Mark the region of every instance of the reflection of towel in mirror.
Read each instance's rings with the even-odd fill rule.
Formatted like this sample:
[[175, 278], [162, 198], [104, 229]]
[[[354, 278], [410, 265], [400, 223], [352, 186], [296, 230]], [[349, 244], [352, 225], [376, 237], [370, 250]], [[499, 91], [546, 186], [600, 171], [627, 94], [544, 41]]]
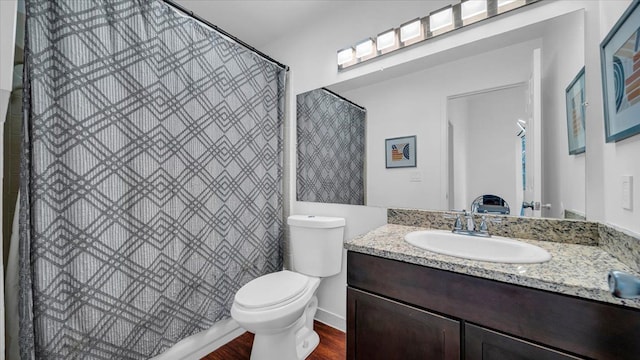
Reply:
[[13, 72], [13, 76], [12, 91], [18, 89], [22, 89], [23, 87], [23, 64], [18, 64], [14, 66]]

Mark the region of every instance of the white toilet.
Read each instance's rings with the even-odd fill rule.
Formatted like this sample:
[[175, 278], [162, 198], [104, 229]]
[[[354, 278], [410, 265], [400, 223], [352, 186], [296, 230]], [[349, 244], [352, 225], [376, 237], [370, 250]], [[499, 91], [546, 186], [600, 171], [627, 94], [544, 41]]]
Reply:
[[319, 342], [319, 337], [313, 329], [313, 321], [317, 308], [317, 298], [315, 294], [322, 278], [335, 275], [341, 272], [343, 235], [345, 223], [344, 218], [297, 215], [288, 217], [290, 233], [290, 247], [293, 271], [286, 270], [265, 275], [251, 281], [237, 291], [231, 310], [231, 315], [244, 329], [255, 334], [251, 356], [251, 360], [300, 360], [305, 358], [315, 349]]

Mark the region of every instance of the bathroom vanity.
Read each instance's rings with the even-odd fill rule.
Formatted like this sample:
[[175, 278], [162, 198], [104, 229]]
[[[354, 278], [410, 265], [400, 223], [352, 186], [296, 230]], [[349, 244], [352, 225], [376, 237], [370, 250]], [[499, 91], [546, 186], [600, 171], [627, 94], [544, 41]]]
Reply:
[[606, 274], [610, 266], [630, 270], [596, 246], [535, 242], [549, 251], [554, 258], [547, 263], [524, 265], [485, 263], [435, 254], [409, 245], [402, 238], [417, 227], [389, 224], [344, 244], [348, 251], [347, 287], [347, 359], [567, 359], [584, 358], [607, 359], [637, 359], [640, 353], [640, 302], [613, 298], [607, 291]]

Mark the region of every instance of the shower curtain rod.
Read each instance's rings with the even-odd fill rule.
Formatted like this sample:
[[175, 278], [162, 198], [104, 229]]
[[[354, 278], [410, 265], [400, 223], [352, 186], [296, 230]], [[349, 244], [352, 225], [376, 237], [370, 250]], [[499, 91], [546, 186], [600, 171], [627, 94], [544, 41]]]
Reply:
[[323, 90], [340, 99], [347, 102], [356, 107], [366, 112], [366, 108], [357, 104], [350, 100], [328, 89], [323, 87], [322, 90]]
[[283, 64], [279, 62], [262, 52], [253, 47], [236, 37], [215, 25], [199, 16], [195, 14], [191, 11], [171, 0], [161, 0], [165, 3], [170, 6], [208, 26], [217, 32], [231, 39], [240, 45], [246, 48], [254, 53], [259, 56], [275, 64], [282, 68], [286, 71], [289, 71], [289, 66]]

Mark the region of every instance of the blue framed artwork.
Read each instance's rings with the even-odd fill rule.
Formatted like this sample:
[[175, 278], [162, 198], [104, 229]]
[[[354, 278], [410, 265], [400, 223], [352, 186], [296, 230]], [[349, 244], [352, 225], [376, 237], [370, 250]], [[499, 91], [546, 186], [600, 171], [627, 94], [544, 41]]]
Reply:
[[639, 6], [640, 0], [634, 0], [602, 42], [600, 51], [601, 57], [606, 142], [615, 142], [640, 133], [640, 11]]
[[569, 155], [584, 153], [586, 140], [585, 133], [585, 113], [584, 108], [585, 98], [585, 68], [583, 67], [569, 85], [566, 89], [566, 101], [567, 121], [568, 141]]
[[416, 167], [416, 136], [408, 136], [404, 137], [385, 139], [386, 168]]

